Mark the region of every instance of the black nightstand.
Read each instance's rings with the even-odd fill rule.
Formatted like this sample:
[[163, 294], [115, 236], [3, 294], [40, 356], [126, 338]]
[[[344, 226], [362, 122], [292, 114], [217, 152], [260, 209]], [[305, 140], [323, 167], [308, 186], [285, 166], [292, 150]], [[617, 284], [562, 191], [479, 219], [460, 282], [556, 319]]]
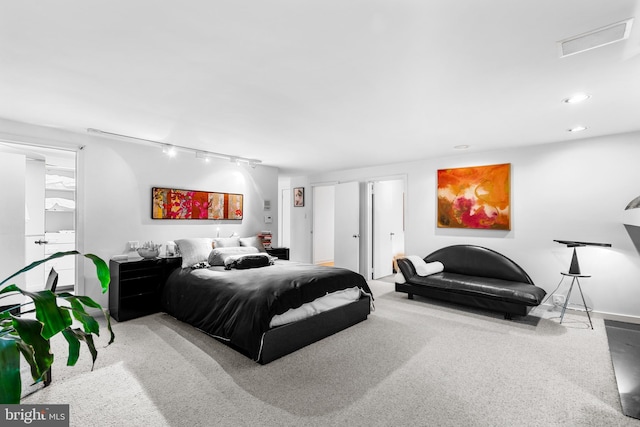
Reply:
[[282, 260], [289, 260], [289, 248], [281, 247], [274, 247], [266, 249], [266, 252], [270, 255]]
[[109, 290], [109, 308], [111, 316], [118, 321], [128, 320], [158, 312], [160, 307], [160, 297], [159, 292], [164, 284], [169, 273], [174, 269], [181, 266], [181, 257], [173, 258], [140, 259], [134, 260], [110, 260], [109, 264], [111, 279]]

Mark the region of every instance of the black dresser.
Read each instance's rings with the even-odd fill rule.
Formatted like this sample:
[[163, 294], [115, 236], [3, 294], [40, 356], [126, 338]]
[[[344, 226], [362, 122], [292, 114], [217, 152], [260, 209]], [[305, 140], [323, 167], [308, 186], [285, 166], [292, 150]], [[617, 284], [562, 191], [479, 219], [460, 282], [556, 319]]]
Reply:
[[179, 267], [182, 261], [180, 257], [171, 258], [140, 259], [128, 260], [110, 260], [109, 265], [110, 269], [111, 281], [109, 288], [109, 310], [112, 317], [118, 321], [124, 321], [154, 313], [159, 311], [160, 292], [170, 272]]

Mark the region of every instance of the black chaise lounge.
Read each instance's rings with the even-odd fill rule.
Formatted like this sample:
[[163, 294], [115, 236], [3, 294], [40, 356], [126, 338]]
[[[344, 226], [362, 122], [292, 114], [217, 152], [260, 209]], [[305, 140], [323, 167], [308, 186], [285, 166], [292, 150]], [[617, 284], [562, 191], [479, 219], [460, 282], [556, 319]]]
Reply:
[[409, 299], [413, 299], [413, 295], [439, 299], [481, 308], [503, 312], [506, 319], [511, 319], [513, 315], [526, 316], [532, 308], [542, 303], [546, 294], [544, 290], [536, 286], [526, 272], [512, 260], [497, 252], [487, 248], [471, 245], [455, 245], [440, 249], [424, 258], [425, 263], [440, 262], [444, 265], [443, 271], [424, 276], [418, 275], [413, 263], [407, 258], [397, 259], [398, 266], [404, 277], [405, 283], [395, 283], [395, 291], [408, 293]]

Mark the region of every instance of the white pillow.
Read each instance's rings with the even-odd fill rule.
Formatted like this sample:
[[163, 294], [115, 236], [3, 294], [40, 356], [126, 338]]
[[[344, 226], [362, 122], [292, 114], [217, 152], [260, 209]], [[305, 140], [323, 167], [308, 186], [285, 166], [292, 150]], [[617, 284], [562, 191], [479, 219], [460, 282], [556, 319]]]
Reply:
[[211, 253], [212, 238], [188, 238], [186, 239], [181, 239], [175, 240], [175, 242], [182, 258], [182, 268], [187, 268], [199, 263], [207, 261], [210, 251]]
[[255, 254], [259, 252], [257, 248], [253, 247], [243, 247], [239, 246], [237, 247], [228, 247], [216, 248], [210, 251], [207, 259], [209, 264], [212, 266], [221, 266], [225, 265], [225, 260], [229, 257], [233, 255]]
[[403, 284], [406, 283], [406, 280], [404, 276], [401, 271], [398, 271], [396, 275], [395, 274], [394, 282], [399, 284]]
[[226, 238], [213, 238], [213, 244], [212, 248], [234, 247], [238, 247], [241, 246], [239, 237], [230, 237]]
[[240, 243], [240, 246], [249, 247], [255, 247], [257, 248], [259, 252], [266, 252], [266, 251], [263, 244], [261, 239], [257, 236], [253, 236], [251, 237], [241, 238], [239, 239]]
[[437, 261], [428, 263], [418, 256], [407, 256], [406, 258], [413, 263], [417, 275], [422, 276], [426, 276], [441, 272], [444, 270], [444, 266], [441, 262]]

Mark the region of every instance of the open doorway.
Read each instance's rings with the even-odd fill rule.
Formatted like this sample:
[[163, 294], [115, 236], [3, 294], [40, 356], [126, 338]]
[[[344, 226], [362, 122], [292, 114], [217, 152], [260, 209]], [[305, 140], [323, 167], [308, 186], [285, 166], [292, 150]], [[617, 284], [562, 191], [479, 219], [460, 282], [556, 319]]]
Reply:
[[[396, 257], [404, 255], [405, 246], [404, 233], [404, 209], [405, 177], [376, 180], [368, 182], [366, 210], [362, 209], [362, 215], [355, 213], [361, 225], [359, 228], [365, 233], [363, 244], [358, 243], [360, 238], [358, 231], [346, 233], [345, 241], [355, 241], [360, 250], [364, 263], [360, 271], [369, 279], [375, 279], [391, 275], [394, 271], [394, 261]], [[313, 186], [313, 215], [312, 254], [313, 264], [334, 265], [336, 258], [336, 235], [340, 234], [335, 231], [342, 221], [346, 221], [346, 210], [351, 214], [358, 209], [341, 209], [336, 215], [336, 205], [343, 207], [343, 202], [336, 203], [336, 186], [341, 184], [325, 184]], [[339, 247], [346, 246], [343, 240]]]
[[405, 179], [387, 179], [369, 182], [369, 235], [371, 263], [371, 273], [368, 277], [378, 279], [394, 274], [397, 270], [396, 258], [403, 256], [405, 251], [404, 220], [405, 211], [404, 207]]
[[[24, 193], [24, 205], [19, 207], [22, 213], [16, 220], [23, 224], [15, 224], [16, 229], [22, 236], [24, 242], [22, 258], [22, 266], [47, 257], [57, 252], [67, 251], [76, 249], [76, 151], [14, 143], [0, 142], [0, 156], [12, 156], [24, 165], [18, 175], [11, 178]], [[49, 261], [25, 273], [25, 288], [30, 291], [42, 290], [50, 271], [53, 267], [58, 274], [57, 290], [74, 292], [76, 284], [76, 257], [68, 256]]]
[[313, 230], [312, 239], [312, 255], [314, 264], [330, 266], [334, 266], [334, 258], [335, 204], [335, 185], [323, 185], [321, 186], [313, 186], [312, 200], [313, 212], [312, 217], [313, 221], [312, 230]]

